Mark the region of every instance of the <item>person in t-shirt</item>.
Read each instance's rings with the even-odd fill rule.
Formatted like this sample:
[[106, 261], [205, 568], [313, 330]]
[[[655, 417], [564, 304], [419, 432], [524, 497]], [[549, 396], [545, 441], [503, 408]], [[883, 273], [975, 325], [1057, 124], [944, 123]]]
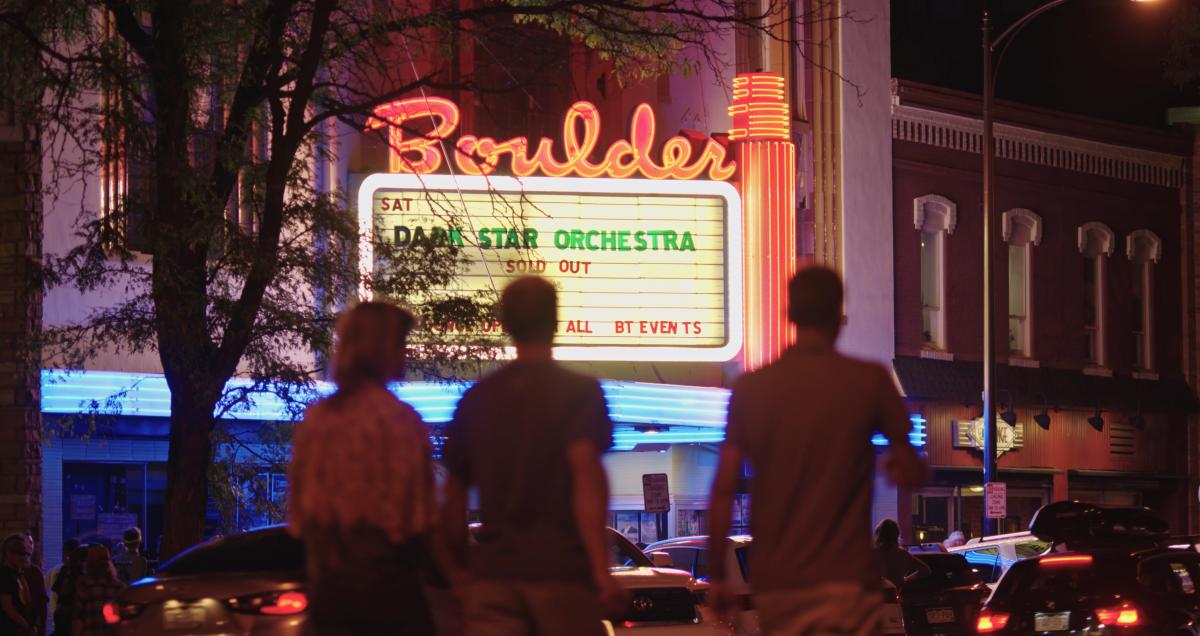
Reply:
[[143, 537], [139, 527], [129, 527], [123, 534], [122, 544], [124, 548], [119, 555], [113, 555], [113, 561], [118, 573], [119, 578], [127, 585], [148, 575], [150, 570], [148, 561], [141, 551]]
[[25, 581], [24, 570], [31, 563], [32, 552], [22, 534], [13, 534], [5, 538], [0, 548], [0, 636], [32, 636], [34, 628], [30, 615], [31, 593]]
[[876, 544], [874, 553], [882, 575], [900, 589], [907, 583], [930, 575], [931, 569], [928, 565], [911, 554], [900, 545], [900, 528], [896, 521], [884, 518], [875, 529]]
[[843, 356], [834, 348], [842, 322], [843, 289], [837, 273], [823, 267], [806, 267], [790, 281], [788, 317], [795, 327], [795, 343], [771, 364], [740, 377], [734, 385], [728, 410], [726, 439], [720, 451], [710, 506], [710, 599], [718, 613], [727, 618], [737, 601], [726, 582], [724, 568], [733, 504], [745, 461], [750, 465], [751, 530], [755, 544], [749, 565], [749, 580], [763, 630], [767, 635], [834, 634], [865, 636], [879, 634], [881, 611], [880, 576], [873, 558], [870, 536], [872, 494], [876, 459], [871, 439], [878, 430], [890, 442], [889, 474], [896, 484], [910, 488], [923, 484], [927, 469], [908, 442], [909, 416], [888, 371], [880, 365]]
[[481, 380], [463, 395], [448, 430], [443, 459], [449, 471], [444, 520], [458, 554], [467, 553], [466, 491], [476, 485], [482, 525], [468, 559], [468, 582], [462, 595], [466, 636], [601, 635], [603, 615], [623, 609], [625, 595], [610, 574], [606, 530], [608, 487], [600, 456], [611, 444], [612, 428], [601, 387], [595, 379], [568, 370], [553, 360], [552, 349], [557, 323], [557, 290], [544, 279], [524, 276], [505, 288], [500, 303], [500, 321], [516, 347], [516, 360]]

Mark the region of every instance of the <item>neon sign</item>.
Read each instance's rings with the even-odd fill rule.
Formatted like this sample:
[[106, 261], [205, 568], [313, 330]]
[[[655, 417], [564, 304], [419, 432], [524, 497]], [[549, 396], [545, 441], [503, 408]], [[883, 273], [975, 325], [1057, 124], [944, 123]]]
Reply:
[[[727, 161], [725, 147], [710, 137], [695, 157], [692, 141], [680, 136], [671, 137], [664, 143], [658, 161], [652, 155], [656, 126], [654, 113], [650, 105], [643, 103], [634, 110], [627, 138], [614, 142], [596, 163], [591, 159], [599, 139], [601, 123], [599, 109], [591, 102], [579, 101], [572, 105], [564, 116], [561, 143], [562, 159], [555, 157], [555, 140], [543, 138], [534, 145], [527, 137], [516, 137], [501, 142], [493, 138], [462, 135], [454, 146], [454, 162], [461, 174], [476, 176], [491, 175], [506, 156], [514, 176], [525, 177], [540, 173], [551, 178], [568, 176], [624, 178], [638, 176], [653, 179], [695, 179], [706, 173], [708, 179], [719, 181], [731, 179], [737, 166]], [[367, 125], [368, 129], [387, 128], [389, 147], [389, 171], [393, 173], [427, 174], [437, 171], [445, 160], [441, 142], [453, 133], [461, 119], [458, 106], [450, 100], [438, 97], [421, 97], [400, 100], [378, 107]], [[424, 136], [405, 137], [403, 128], [415, 120], [431, 120], [431, 129]]]
[[[465, 267], [443, 288], [429, 290], [430, 299], [455, 294], [490, 294], [502, 289], [509, 279], [528, 274], [543, 276], [559, 288], [559, 321], [554, 356], [566, 360], [661, 361], [725, 361], [735, 357], [742, 347], [742, 223], [740, 198], [730, 183], [702, 180], [693, 181], [483, 176], [380, 174], [368, 176], [359, 188], [359, 216], [380, 241], [403, 251], [425, 245], [443, 245], [459, 250]], [[387, 260], [375, 258], [367, 240], [360, 265], [366, 273], [389, 268]], [[445, 326], [466, 333], [499, 333], [499, 324]]]

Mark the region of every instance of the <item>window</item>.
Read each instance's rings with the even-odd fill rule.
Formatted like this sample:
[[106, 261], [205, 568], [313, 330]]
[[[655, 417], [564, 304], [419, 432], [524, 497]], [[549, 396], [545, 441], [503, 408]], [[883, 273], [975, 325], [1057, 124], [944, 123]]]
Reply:
[[972, 550], [963, 552], [963, 556], [967, 562], [978, 576], [988, 583], [993, 583], [999, 580], [1004, 571], [998, 549], [993, 547]]
[[1040, 244], [1042, 223], [1040, 216], [1026, 209], [1014, 209], [1002, 213], [1002, 237], [1008, 244], [1008, 338], [1010, 355], [1025, 358], [1032, 357], [1032, 332], [1030, 321], [1032, 310], [1032, 247]]
[[956, 222], [956, 204], [938, 195], [927, 195], [914, 199], [914, 227], [920, 234], [920, 275], [922, 314], [922, 345], [928, 349], [946, 350], [945, 329], [946, 320], [945, 309], [945, 269], [946, 237], [953, 233]]
[[1085, 260], [1082, 279], [1084, 304], [1083, 309], [1083, 345], [1085, 362], [1091, 366], [1104, 366], [1106, 362], [1105, 339], [1105, 317], [1106, 302], [1104, 290], [1107, 267], [1107, 257], [1113, 253], [1114, 242], [1112, 230], [1103, 224], [1094, 222], [1078, 227], [1078, 247]]
[[1135, 354], [1135, 367], [1140, 370], [1149, 371], [1154, 368], [1153, 343], [1153, 297], [1154, 265], [1161, 259], [1161, 240], [1152, 232], [1144, 229], [1135, 231], [1128, 236], [1126, 242], [1126, 253], [1132, 265], [1131, 279], [1132, 295], [1130, 306], [1132, 331]]

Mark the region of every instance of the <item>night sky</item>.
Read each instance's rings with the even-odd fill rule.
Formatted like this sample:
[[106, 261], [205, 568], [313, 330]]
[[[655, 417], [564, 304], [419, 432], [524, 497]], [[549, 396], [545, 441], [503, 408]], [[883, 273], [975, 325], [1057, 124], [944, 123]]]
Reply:
[[[1012, 39], [998, 76], [996, 98], [1141, 125], [1163, 126], [1167, 107], [1200, 105], [1200, 93], [1195, 86], [1180, 88], [1164, 79], [1164, 61], [1168, 48], [1170, 31], [1185, 5], [1200, 6], [1200, 0], [1157, 0], [1153, 2], [1133, 2], [1129, 0], [1072, 0], [1034, 19]], [[978, 93], [981, 89], [981, 59], [980, 18], [984, 0], [892, 0], [893, 75], [900, 78]], [[992, 0], [993, 31], [995, 35], [1046, 0]]]

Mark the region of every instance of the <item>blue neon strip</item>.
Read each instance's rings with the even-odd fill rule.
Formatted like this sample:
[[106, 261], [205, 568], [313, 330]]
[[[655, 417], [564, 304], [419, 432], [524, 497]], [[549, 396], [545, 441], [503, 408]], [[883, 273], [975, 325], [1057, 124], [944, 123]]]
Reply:
[[[616, 434], [618, 449], [640, 443], [718, 443], [722, 441], [730, 393], [729, 389], [601, 380], [612, 420], [619, 426], [629, 424], [672, 427], [657, 433], [620, 428]], [[104, 413], [145, 417], [170, 417], [170, 393], [163, 375], [120, 372], [96, 371], [67, 372], [42, 370], [42, 411], [51, 414]], [[392, 387], [398, 397], [413, 406], [427, 423], [445, 423], [451, 420], [458, 401], [470, 384], [409, 382]], [[294, 418], [286, 403], [272, 392], [256, 392], [251, 395], [253, 403], [221, 415], [225, 420], [287, 421]], [[910, 439], [915, 446], [925, 446], [925, 418], [914, 414]], [[332, 393], [333, 385], [323, 382], [314, 384], [312, 399]], [[226, 389], [248, 389], [253, 385], [249, 380], [233, 379]], [[877, 434], [871, 441], [878, 446], [887, 446], [887, 441]]]

